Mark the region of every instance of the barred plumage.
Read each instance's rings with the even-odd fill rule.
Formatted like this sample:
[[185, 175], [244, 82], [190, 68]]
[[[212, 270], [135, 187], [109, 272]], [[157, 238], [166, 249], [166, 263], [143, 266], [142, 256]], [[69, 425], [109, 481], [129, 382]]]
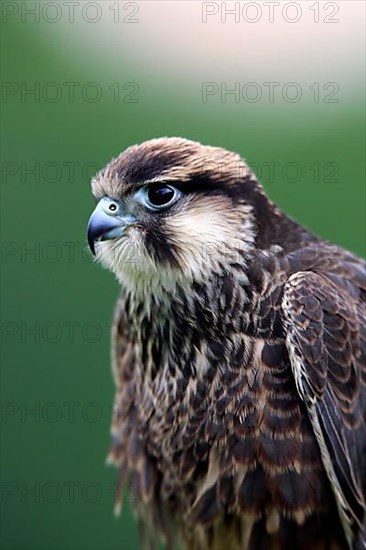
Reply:
[[155, 544], [160, 534], [171, 548], [179, 538], [186, 548], [365, 548], [366, 516], [366, 263], [335, 245], [322, 241], [282, 213], [268, 198], [242, 159], [233, 153], [177, 138], [163, 138], [129, 148], [93, 179], [93, 192], [97, 199], [105, 198], [103, 214], [92, 214], [88, 237], [101, 262], [115, 273], [122, 285], [113, 327], [113, 364], [117, 391], [112, 430], [113, 443], [109, 458], [120, 469], [120, 485], [130, 484], [136, 501], [135, 508], [148, 544]]

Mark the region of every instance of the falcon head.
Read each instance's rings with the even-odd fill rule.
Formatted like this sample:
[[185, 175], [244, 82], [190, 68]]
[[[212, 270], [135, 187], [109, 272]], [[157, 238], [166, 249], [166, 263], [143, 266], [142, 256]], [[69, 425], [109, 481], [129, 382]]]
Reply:
[[98, 202], [88, 224], [88, 239], [91, 250], [102, 264], [115, 273], [118, 279], [126, 285], [132, 286], [154, 281], [157, 287], [167, 288], [179, 282], [190, 281], [201, 282], [214, 274], [220, 274], [235, 262], [243, 264], [254, 247], [259, 226], [257, 217], [259, 213], [264, 220], [270, 204], [259, 185], [240, 156], [220, 148], [212, 147], [180, 138], [162, 138], [152, 140], [130, 147], [105, 167], [92, 181], [93, 194]]

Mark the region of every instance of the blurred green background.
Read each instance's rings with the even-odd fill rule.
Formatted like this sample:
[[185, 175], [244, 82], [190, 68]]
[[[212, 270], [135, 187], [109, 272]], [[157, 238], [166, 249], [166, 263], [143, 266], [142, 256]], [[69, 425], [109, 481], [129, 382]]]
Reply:
[[[64, 17], [53, 24], [54, 11], [42, 16], [21, 15], [16, 2], [3, 2], [2, 49], [2, 130], [1, 155], [2, 297], [1, 301], [2, 353], [1, 383], [2, 403], [1, 483], [2, 487], [1, 548], [11, 549], [138, 549], [137, 530], [128, 501], [118, 519], [113, 516], [113, 493], [116, 471], [105, 466], [114, 389], [109, 364], [109, 327], [119, 287], [112, 276], [93, 263], [85, 247], [85, 229], [93, 204], [88, 181], [94, 172], [130, 144], [163, 135], [178, 135], [238, 151], [256, 168], [268, 193], [284, 210], [322, 236], [363, 256], [365, 252], [365, 149], [363, 52], [354, 63], [346, 56], [332, 66], [322, 59], [323, 51], [312, 53], [285, 41], [277, 49], [277, 66], [269, 56], [274, 43], [263, 43], [266, 27], [255, 28], [263, 52], [269, 55], [258, 69], [255, 42], [250, 44], [247, 58], [232, 44], [229, 71], [222, 74], [228, 62], [217, 53], [231, 31], [224, 25], [207, 28], [196, 11], [194, 27], [189, 35], [189, 20], [178, 29], [176, 19], [169, 25], [166, 2], [153, 2], [155, 19], [141, 1], [134, 16], [135, 5], [122, 7], [122, 15], [137, 19], [136, 23], [111, 25], [112, 2], [99, 2], [104, 16], [93, 24], [76, 15], [73, 23]], [[267, 80], [279, 80], [280, 87], [295, 80], [291, 69], [297, 67], [308, 73], [301, 85], [304, 97], [298, 102], [285, 101], [280, 93], [273, 102], [263, 99], [255, 103], [218, 92], [202, 101], [202, 82], [227, 83], [228, 90], [236, 83], [258, 82], [262, 91]], [[338, 83], [337, 103], [323, 101], [331, 89], [321, 89], [329, 81]], [[328, 54], [344, 29], [341, 18], [324, 50]], [[320, 82], [320, 99], [316, 102], [310, 85]], [[180, 51], [171, 49], [173, 36], [182, 46]], [[309, 67], [316, 56], [319, 62], [310, 73]], [[293, 32], [307, 34], [300, 24]], [[202, 43], [210, 36], [215, 47]], [[320, 38], [324, 28], [312, 29]], [[181, 16], [186, 8], [177, 1]], [[338, 72], [343, 62], [346, 73]], [[68, 91], [74, 86], [73, 100]], [[281, 77], [272, 78], [277, 69]], [[268, 162], [274, 167], [272, 178]], [[205, 38], [200, 43], [200, 28]], [[36, 94], [25, 93], [32, 87]]]

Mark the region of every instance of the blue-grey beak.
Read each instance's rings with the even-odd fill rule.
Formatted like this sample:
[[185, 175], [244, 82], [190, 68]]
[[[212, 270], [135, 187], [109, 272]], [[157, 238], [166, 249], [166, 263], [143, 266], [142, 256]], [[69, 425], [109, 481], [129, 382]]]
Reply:
[[137, 218], [125, 212], [120, 201], [115, 200], [108, 197], [103, 197], [98, 203], [89, 220], [87, 232], [88, 244], [94, 256], [95, 254], [95, 241], [112, 239], [122, 235], [127, 226], [134, 222]]

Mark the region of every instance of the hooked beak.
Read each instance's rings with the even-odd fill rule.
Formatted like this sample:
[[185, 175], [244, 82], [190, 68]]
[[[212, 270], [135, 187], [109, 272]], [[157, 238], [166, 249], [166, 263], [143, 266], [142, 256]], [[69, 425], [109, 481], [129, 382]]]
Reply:
[[95, 243], [98, 241], [112, 239], [121, 236], [124, 232], [127, 226], [136, 221], [135, 217], [125, 212], [120, 201], [115, 200], [108, 197], [103, 197], [97, 205], [90, 218], [88, 223], [87, 234], [88, 241], [91, 251], [95, 256]]

